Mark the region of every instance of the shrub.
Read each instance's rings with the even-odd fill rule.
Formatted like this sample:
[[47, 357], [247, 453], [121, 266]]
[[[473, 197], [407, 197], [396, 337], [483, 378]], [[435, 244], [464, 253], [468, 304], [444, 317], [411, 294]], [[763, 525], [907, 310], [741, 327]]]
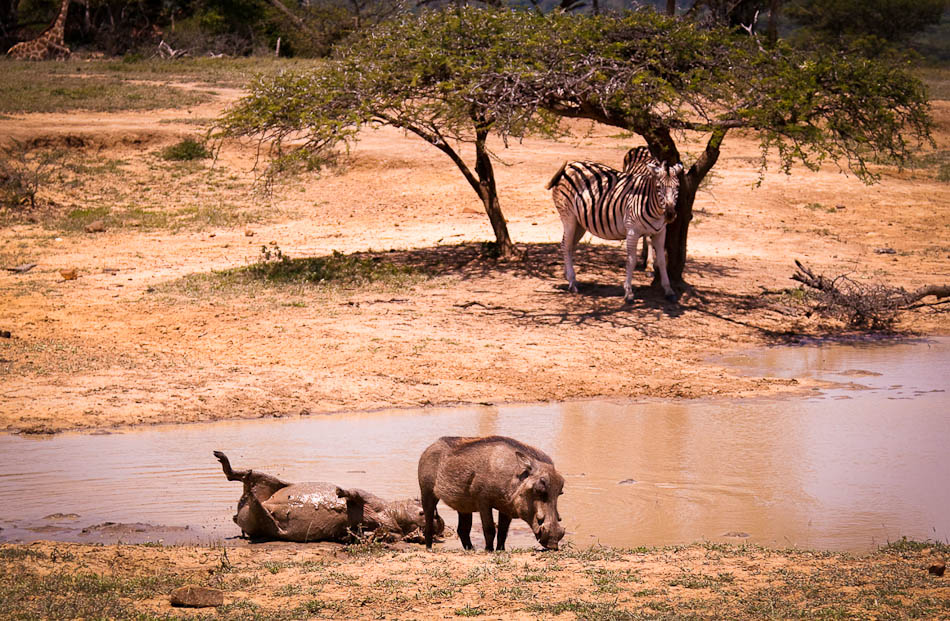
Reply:
[[210, 158], [211, 154], [203, 142], [200, 142], [192, 138], [185, 138], [179, 142], [162, 150], [161, 157], [166, 160], [181, 161], [190, 161]]
[[50, 177], [54, 169], [61, 161], [62, 155], [54, 151], [40, 151], [27, 142], [12, 139], [10, 143], [0, 148], [0, 208], [14, 209], [26, 206], [33, 209], [36, 205], [36, 196], [39, 189]]

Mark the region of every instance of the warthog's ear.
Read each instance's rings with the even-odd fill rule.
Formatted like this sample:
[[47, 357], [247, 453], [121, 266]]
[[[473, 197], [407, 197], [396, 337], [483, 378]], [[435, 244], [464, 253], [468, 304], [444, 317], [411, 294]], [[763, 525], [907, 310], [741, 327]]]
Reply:
[[532, 473], [534, 466], [533, 462], [530, 457], [519, 451], [516, 451], [515, 454], [519, 462], [519, 464], [522, 470], [519, 475], [519, 479], [523, 480], [529, 476]]

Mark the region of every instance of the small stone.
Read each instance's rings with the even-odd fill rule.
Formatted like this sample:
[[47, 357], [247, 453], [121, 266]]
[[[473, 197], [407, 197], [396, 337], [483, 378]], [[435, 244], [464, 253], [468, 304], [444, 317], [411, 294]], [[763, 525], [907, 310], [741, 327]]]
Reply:
[[86, 225], [83, 229], [88, 233], [95, 233], [102, 232], [106, 231], [106, 227], [104, 221], [100, 220], [96, 220]]
[[630, 485], [635, 484], [638, 482], [634, 479], [626, 479], [618, 482], [619, 485]]
[[16, 273], [25, 273], [36, 267], [37, 263], [29, 263], [27, 264], [22, 264], [12, 267], [5, 268], [9, 271]]
[[78, 276], [78, 272], [74, 267], [69, 269], [64, 269], [58, 270], [63, 279], [67, 281], [71, 280], [75, 280]]
[[11, 331], [7, 330], [0, 330], [0, 338], [4, 338], [8, 339], [13, 337]]
[[896, 254], [896, 250], [892, 248], [886, 247], [881, 247], [883, 248], [878, 248], [873, 251], [877, 254], [890, 254], [888, 255]]
[[944, 575], [946, 567], [946, 562], [941, 562], [930, 566], [928, 570], [929, 573], [938, 577], [942, 577]]
[[222, 591], [214, 589], [192, 585], [187, 585], [174, 590], [170, 596], [171, 605], [177, 607], [189, 607], [193, 608], [214, 607], [223, 605], [224, 601], [224, 595]]
[[247, 229], [245, 232], [245, 236], [249, 237], [253, 237], [255, 233], [254, 232], [253, 230]]

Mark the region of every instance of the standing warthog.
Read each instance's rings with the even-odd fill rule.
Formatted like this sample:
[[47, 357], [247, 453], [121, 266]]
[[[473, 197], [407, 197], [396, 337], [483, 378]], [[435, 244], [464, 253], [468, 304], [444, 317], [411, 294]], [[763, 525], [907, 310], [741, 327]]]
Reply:
[[430, 550], [435, 529], [436, 505], [440, 499], [459, 512], [458, 533], [464, 549], [473, 549], [470, 537], [473, 512], [479, 511], [484, 533], [486, 550], [492, 551], [496, 532], [492, 509], [498, 509], [497, 550], [503, 550], [511, 520], [516, 516], [528, 523], [537, 539], [545, 548], [558, 550], [558, 543], [565, 533], [557, 509], [558, 496], [562, 493], [564, 479], [556, 470], [551, 459], [543, 452], [507, 437], [492, 436], [479, 438], [442, 437], [424, 451], [419, 460], [418, 473], [425, 519], [425, 543]]
[[[323, 541], [345, 541], [362, 531], [373, 531], [374, 538], [389, 539], [420, 540], [424, 521], [424, 514], [419, 501], [411, 500], [388, 502], [362, 489], [344, 489], [328, 483], [314, 482], [291, 484], [270, 475], [250, 470], [233, 470], [225, 453], [214, 451], [214, 456], [220, 461], [227, 480], [243, 482], [243, 491], [234, 520], [246, 536], [252, 539], [277, 539], [300, 542]], [[436, 525], [436, 534], [441, 536], [445, 524], [439, 519]]]

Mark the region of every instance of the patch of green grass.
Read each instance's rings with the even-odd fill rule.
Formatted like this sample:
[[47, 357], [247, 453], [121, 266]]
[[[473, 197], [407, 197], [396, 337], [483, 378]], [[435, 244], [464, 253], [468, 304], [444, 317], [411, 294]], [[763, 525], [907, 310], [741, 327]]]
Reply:
[[191, 161], [210, 158], [212, 154], [206, 147], [204, 143], [189, 137], [184, 139], [173, 145], [168, 146], [161, 151], [161, 157], [166, 160], [177, 161]]
[[365, 541], [347, 546], [344, 549], [348, 556], [357, 557], [363, 557], [368, 558], [380, 556], [388, 552], [387, 548], [383, 543], [376, 541]]
[[113, 112], [123, 110], [144, 110], [186, 107], [207, 101], [211, 98], [203, 93], [185, 90], [168, 85], [134, 83], [119, 77], [100, 75], [78, 72], [64, 73], [62, 63], [22, 63], [3, 61], [0, 66], [4, 79], [0, 81], [0, 113], [15, 114], [64, 112], [74, 110], [87, 110], [99, 112]]
[[0, 560], [11, 560], [34, 559], [45, 559], [46, 555], [41, 552], [25, 547], [20, 547], [4, 546], [0, 548]]
[[833, 206], [827, 207], [820, 203], [814, 202], [805, 205], [804, 208], [815, 211], [824, 211], [830, 213], [836, 213], [837, 209]]
[[485, 614], [485, 610], [479, 607], [473, 607], [467, 605], [461, 608], [457, 608], [454, 612], [456, 616], [469, 617], [479, 616]]
[[160, 80], [177, 79], [216, 85], [241, 87], [260, 74], [268, 75], [287, 70], [302, 71], [313, 68], [324, 62], [319, 59], [298, 59], [276, 58], [268, 56], [238, 58], [190, 58], [178, 59], [172, 62], [166, 60], [137, 58], [106, 61], [91, 64], [90, 70], [99, 73], [107, 75], [132, 77], [139, 80]]
[[726, 571], [715, 576], [697, 573], [687, 572], [682, 572], [684, 573], [668, 582], [669, 586], [681, 586], [688, 589], [717, 588], [723, 584], [733, 583], [734, 577]]
[[587, 562], [610, 560], [617, 560], [622, 557], [621, 553], [616, 549], [602, 546], [593, 546], [586, 548], [565, 548], [553, 555], [557, 558], [574, 559]]
[[82, 618], [129, 618], [135, 615], [128, 599], [145, 599], [169, 592], [184, 583], [182, 577], [162, 574], [129, 578], [122, 578], [94, 573], [70, 573], [64, 572], [40, 573], [17, 566], [7, 566], [0, 574], [0, 618], [37, 619], [59, 618], [63, 619]]
[[576, 599], [569, 599], [558, 602], [529, 605], [526, 610], [537, 613], [545, 617], [571, 613], [575, 614], [577, 618], [594, 621], [599, 620], [614, 620], [619, 621], [637, 618], [632, 612], [617, 607], [615, 602], [592, 602]]
[[214, 272], [189, 275], [162, 287], [163, 292], [195, 298], [226, 295], [257, 295], [261, 288], [276, 288], [295, 295], [311, 295], [314, 287], [324, 291], [389, 290], [408, 287], [423, 281], [428, 276], [421, 268], [385, 261], [385, 255], [366, 253], [348, 255], [336, 251], [329, 256], [293, 259], [267, 246], [263, 247], [272, 259], [268, 260], [263, 252], [261, 261], [244, 267]]
[[338, 602], [328, 601], [317, 599], [311, 599], [298, 606], [292, 615], [293, 618], [297, 618], [302, 613], [304, 616], [321, 614], [325, 611], [338, 612], [342, 612], [343, 606]]

